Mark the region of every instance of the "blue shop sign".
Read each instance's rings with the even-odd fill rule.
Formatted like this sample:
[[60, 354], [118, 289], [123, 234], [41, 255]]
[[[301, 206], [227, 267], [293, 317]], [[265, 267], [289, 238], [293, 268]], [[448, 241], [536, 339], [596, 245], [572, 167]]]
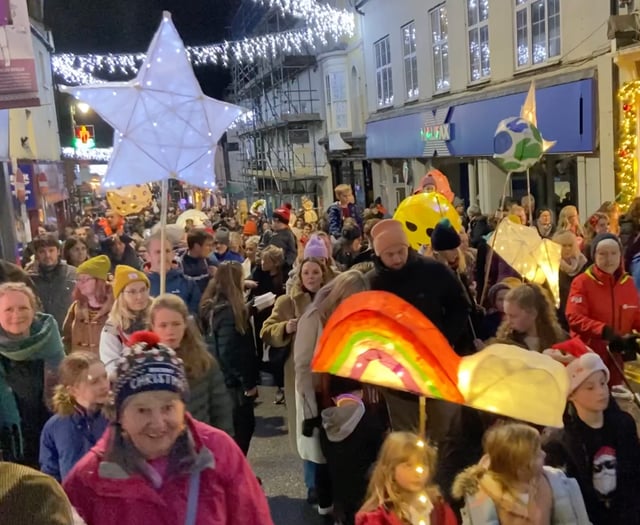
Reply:
[[[400, 158], [416, 158], [438, 156], [493, 156], [493, 138], [496, 127], [501, 120], [519, 114], [526, 97], [527, 91], [519, 93], [491, 98], [373, 122], [367, 124], [367, 156], [371, 159]], [[595, 80], [591, 78], [537, 89], [536, 94], [538, 126], [546, 140], [558, 141], [548, 153], [592, 153], [595, 149]]]

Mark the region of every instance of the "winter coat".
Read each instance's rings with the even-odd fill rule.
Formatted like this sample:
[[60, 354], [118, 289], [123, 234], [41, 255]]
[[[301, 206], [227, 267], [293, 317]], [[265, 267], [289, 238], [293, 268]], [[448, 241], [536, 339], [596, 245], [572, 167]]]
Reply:
[[584, 255], [579, 254], [576, 260], [571, 265], [565, 265], [564, 261], [561, 260], [559, 274], [559, 284], [560, 304], [558, 310], [558, 319], [563, 329], [568, 331], [569, 328], [565, 313], [571, 285], [574, 279], [586, 268], [587, 263], [587, 259]]
[[37, 467], [40, 435], [43, 427], [50, 415], [47, 408], [48, 397], [56, 383], [57, 369], [64, 356], [64, 352], [58, 328], [53, 317], [48, 314], [37, 313], [31, 326], [30, 335], [20, 338], [9, 337], [0, 327], [0, 447], [5, 461], [14, 461]]
[[218, 263], [227, 262], [234, 262], [243, 263], [244, 259], [242, 255], [236, 252], [234, 252], [229, 249], [227, 249], [224, 254], [215, 253], [215, 257]]
[[[164, 479], [161, 487], [157, 489], [144, 477], [137, 473], [129, 474], [116, 464], [103, 461], [111, 432], [110, 427], [101, 440], [74, 468], [64, 482], [64, 488], [71, 501], [88, 525], [181, 525], [185, 523], [190, 475], [172, 476]], [[244, 525], [248, 524], [273, 525], [265, 496], [251, 468], [239, 449], [227, 434], [195, 420], [187, 415], [186, 420], [188, 429], [196, 447], [197, 454], [191, 474], [200, 472], [200, 485], [196, 521], [197, 525]]]
[[218, 362], [214, 361], [210, 369], [202, 376], [197, 379], [189, 379], [189, 397], [187, 403], [187, 410], [197, 420], [224, 431], [233, 436], [234, 431], [231, 400], [227, 391], [223, 374]]
[[136, 331], [147, 329], [147, 321], [145, 317], [141, 316], [132, 323], [126, 332], [121, 327], [114, 325], [112, 321], [107, 320], [100, 335], [99, 352], [100, 358], [109, 374], [115, 371], [117, 360], [121, 357], [122, 351], [126, 342], [126, 337]]
[[[406, 525], [394, 514], [382, 506], [371, 512], [359, 512], [356, 516], [355, 525]], [[451, 509], [445, 502], [440, 500], [434, 503], [434, 507], [431, 512], [429, 520], [429, 525], [457, 525], [458, 521], [455, 515]]]
[[39, 457], [40, 469], [54, 478], [59, 482], [63, 480], [75, 465], [101, 438], [109, 423], [101, 410], [93, 414], [89, 414], [78, 407], [73, 415], [68, 416], [54, 415], [48, 420], [43, 429], [40, 438], [40, 453]]
[[587, 441], [590, 430], [579, 418], [573, 406], [569, 404], [564, 416], [564, 428], [556, 430], [548, 436], [543, 446], [546, 453], [546, 463], [563, 469], [567, 475], [576, 479], [580, 487], [592, 525], [607, 525], [614, 524], [635, 525], [640, 524], [640, 501], [638, 497], [640, 490], [640, 475], [638, 468], [640, 461], [640, 449], [635, 421], [628, 413], [621, 411], [612, 398], [609, 407], [604, 412], [604, 422], [602, 430], [609, 438], [602, 444], [615, 449], [616, 489], [611, 498], [602, 498], [596, 491], [594, 484], [594, 459], [587, 450]]
[[220, 364], [227, 388], [241, 388], [245, 391], [251, 390], [256, 386], [258, 377], [258, 366], [253, 335], [248, 326], [244, 334], [236, 329], [233, 311], [228, 302], [222, 302], [202, 310], [204, 314], [202, 321], [206, 329], [206, 340], [208, 349]]
[[82, 350], [88, 351], [98, 354], [99, 348], [100, 336], [109, 315], [112, 305], [112, 300], [108, 300], [100, 309], [91, 311], [88, 306], [80, 304], [77, 300], [73, 302], [68, 311], [62, 327], [62, 334], [65, 350], [67, 354], [75, 351]]
[[41, 269], [36, 273], [31, 273], [30, 276], [34, 282], [37, 293], [43, 307], [43, 311], [53, 316], [58, 324], [59, 331], [63, 328], [64, 321], [72, 302], [72, 293], [75, 287], [76, 277], [76, 268], [61, 262], [50, 271], [45, 272]]
[[[530, 522], [527, 518], [527, 506], [508, 492], [484, 469], [476, 465], [465, 470], [456, 478], [453, 491], [455, 496], [464, 499], [465, 505], [462, 511], [462, 525], [496, 525], [525, 524]], [[550, 486], [552, 499], [550, 525], [590, 525], [579, 486], [575, 479], [569, 478], [560, 470], [549, 467], [544, 467], [543, 473]], [[500, 513], [509, 516], [509, 521], [504, 523], [498, 519], [497, 501], [500, 507]]]
[[[341, 236], [344, 222], [342, 208], [340, 202], [336, 201], [328, 207], [327, 211], [329, 226], [329, 234], [337, 239]], [[348, 206], [350, 218], [355, 219], [361, 231], [363, 230], [362, 214], [357, 205], [353, 203], [349, 203]]]
[[[297, 278], [290, 294], [281, 296], [277, 298], [270, 315], [263, 324], [260, 336], [264, 343], [273, 347], [280, 348], [288, 346], [293, 350], [293, 343], [296, 334], [286, 334], [286, 327], [287, 321], [300, 318], [312, 301], [311, 294], [303, 290], [298, 278]], [[291, 447], [297, 454], [296, 432], [295, 377], [293, 354], [291, 350], [284, 366], [284, 385], [287, 413], [288, 433]]]
[[297, 240], [291, 229], [287, 227], [281, 230], [273, 231], [268, 241], [267, 245], [272, 245], [281, 248], [284, 253], [284, 257], [285, 265], [288, 271], [292, 269], [298, 255]]
[[472, 248], [478, 248], [484, 241], [484, 237], [489, 234], [492, 230], [488, 223], [488, 220], [486, 216], [479, 216], [471, 219], [468, 226], [469, 238], [469, 243]]
[[[192, 278], [185, 276], [181, 270], [177, 269], [172, 269], [167, 272], [165, 288], [166, 292], [172, 294], [179, 296], [186, 304], [190, 313], [194, 315], [198, 314], [199, 305], [201, 296], [200, 288]], [[150, 297], [156, 297], [160, 295], [160, 274], [156, 272], [147, 274], [150, 282]]]
[[203, 257], [193, 257], [186, 252], [180, 258], [182, 270], [185, 276], [187, 276], [193, 279], [199, 287], [201, 294], [204, 293], [210, 279], [209, 267], [216, 265], [208, 259]]
[[[634, 330], [640, 330], [640, 301], [631, 276], [620, 269], [615, 275], [606, 274], [594, 264], [572, 281], [565, 313], [570, 329], [572, 338], [576, 336], [601, 356], [611, 375], [610, 385], [622, 384], [622, 380], [606, 349], [608, 343], [602, 337], [604, 328], [608, 326], [617, 334], [622, 336], [630, 333]], [[622, 366], [621, 359], [618, 366]]]
[[113, 252], [111, 247], [112, 245], [111, 241], [107, 242], [104, 252], [109, 258], [111, 262], [111, 273], [115, 273], [115, 268], [119, 265], [125, 265], [130, 266], [138, 270], [142, 270], [143, 264], [135, 249], [130, 244], [131, 240], [127, 238], [122, 240], [125, 244], [125, 248], [121, 257], [117, 258]]

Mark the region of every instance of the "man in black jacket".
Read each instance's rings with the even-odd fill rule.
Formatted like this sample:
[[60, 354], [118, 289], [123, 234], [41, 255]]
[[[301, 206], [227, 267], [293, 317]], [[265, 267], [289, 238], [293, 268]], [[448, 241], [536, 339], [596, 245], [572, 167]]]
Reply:
[[[410, 247], [407, 236], [400, 222], [393, 219], [385, 219], [376, 224], [371, 231], [374, 251], [374, 268], [367, 275], [371, 289], [393, 293], [414, 306], [421, 312], [442, 332], [456, 352], [462, 355], [470, 353], [473, 349], [460, 347], [460, 343], [469, 340], [465, 333], [468, 324], [469, 306], [461, 284], [449, 268], [440, 262], [423, 257]], [[388, 390], [385, 394], [393, 430], [406, 430], [415, 431], [418, 427], [419, 415], [418, 398], [411, 394]], [[433, 417], [428, 427], [433, 428]], [[434, 413], [434, 418], [439, 417]]]

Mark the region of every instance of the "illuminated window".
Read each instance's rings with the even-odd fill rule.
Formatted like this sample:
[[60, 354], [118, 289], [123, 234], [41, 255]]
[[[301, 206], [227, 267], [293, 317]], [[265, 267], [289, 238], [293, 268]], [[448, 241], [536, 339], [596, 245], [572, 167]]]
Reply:
[[479, 81], [490, 77], [490, 58], [488, 21], [489, 15], [489, 0], [467, 0], [467, 20], [468, 36], [469, 56], [470, 78], [471, 82]]
[[388, 35], [374, 43], [374, 50], [376, 63], [377, 107], [385, 107], [393, 104], [393, 89], [390, 44], [390, 38]]
[[437, 7], [429, 12], [430, 26], [432, 37], [432, 46], [433, 66], [435, 89], [436, 93], [450, 90], [449, 69], [448, 42], [448, 26], [447, 11], [445, 5]]
[[405, 95], [407, 100], [416, 99], [419, 95], [416, 47], [416, 33], [415, 22], [413, 21], [401, 27], [402, 33], [402, 41], [404, 61], [405, 87]]
[[555, 57], [559, 57], [561, 53], [560, 14], [560, 0], [515, 0], [516, 5], [515, 16], [516, 46], [516, 62], [517, 68], [524, 68], [541, 64]]

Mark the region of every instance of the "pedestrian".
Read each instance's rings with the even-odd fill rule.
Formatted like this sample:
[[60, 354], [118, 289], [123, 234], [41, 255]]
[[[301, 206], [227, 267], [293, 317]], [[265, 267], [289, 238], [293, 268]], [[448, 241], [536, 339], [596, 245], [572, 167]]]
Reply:
[[436, 461], [436, 451], [418, 436], [409, 432], [392, 432], [386, 437], [371, 476], [365, 501], [356, 517], [356, 525], [398, 525], [422, 523], [432, 525], [456, 525], [457, 521], [453, 512], [432, 483]]
[[273, 211], [272, 233], [269, 237], [267, 245], [272, 245], [283, 249], [285, 264], [287, 268], [287, 272], [292, 269], [297, 258], [298, 254], [297, 240], [289, 225], [291, 217], [291, 204], [286, 203]]
[[187, 241], [188, 249], [182, 256], [180, 261], [184, 275], [192, 278], [197, 284], [201, 293], [205, 290], [210, 278], [214, 272], [215, 267], [213, 262], [211, 262], [210, 257], [213, 252], [214, 242], [214, 238], [212, 234], [202, 229], [192, 229], [187, 236]]
[[610, 231], [610, 224], [608, 214], [600, 212], [595, 212], [589, 217], [584, 226], [584, 245], [582, 251], [587, 260], [589, 265], [593, 264], [591, 253], [591, 245], [595, 237], [600, 234], [609, 233]]
[[535, 226], [541, 238], [546, 238], [550, 239], [554, 234], [555, 227], [553, 223], [553, 216], [551, 210], [548, 208], [540, 208], [537, 212], [537, 218], [535, 222]]
[[89, 251], [86, 242], [74, 236], [68, 238], [65, 242], [62, 253], [64, 261], [70, 266], [77, 267], [89, 258]]
[[146, 328], [148, 320], [148, 314], [151, 302], [149, 294], [149, 280], [144, 273], [126, 265], [120, 265], [116, 269], [112, 287], [114, 298], [114, 303], [100, 336], [99, 350], [101, 359], [110, 374], [115, 369], [116, 361], [120, 356], [130, 334]]
[[244, 259], [241, 254], [238, 253], [231, 250], [230, 245], [231, 242], [230, 237], [231, 232], [227, 228], [220, 227], [216, 232], [214, 238], [215, 256], [218, 262], [233, 261], [242, 263]]
[[356, 258], [360, 252], [361, 246], [361, 231], [355, 223], [346, 223], [342, 230], [341, 235], [333, 247], [333, 258], [336, 262], [342, 271], [347, 270], [355, 263]]
[[53, 402], [54, 415], [45, 424], [40, 439], [40, 469], [60, 482], [64, 479], [74, 466], [98, 441], [108, 426], [108, 422], [102, 408], [109, 402], [110, 386], [105, 367], [95, 353], [84, 351], [78, 351], [65, 357], [58, 370], [59, 382], [54, 391]]
[[187, 402], [187, 410], [195, 419], [233, 435], [233, 420], [230, 399], [219, 363], [207, 350], [206, 343], [182, 299], [172, 294], [163, 294], [153, 300], [149, 314], [150, 328], [159, 338], [161, 343], [173, 349], [183, 361], [189, 387], [189, 398]]
[[103, 254], [86, 261], [77, 268], [77, 278], [72, 297], [74, 301], [69, 308], [62, 327], [62, 333], [66, 354], [79, 350], [86, 350], [99, 354], [99, 347], [100, 335], [105, 324], [113, 304], [113, 294], [108, 281], [110, 266], [109, 258]]
[[339, 184], [333, 189], [337, 200], [327, 208], [328, 224], [328, 232], [336, 241], [341, 235], [345, 219], [350, 218], [354, 219], [361, 232], [363, 228], [362, 217], [360, 211], [356, 205], [352, 187], [348, 184]]
[[118, 361], [113, 388], [115, 417], [102, 438], [80, 461], [65, 479], [64, 487], [71, 501], [88, 525], [139, 524], [175, 525], [179, 524], [220, 525], [273, 524], [264, 494], [242, 453], [226, 433], [195, 420], [186, 412], [185, 399], [188, 389], [183, 363], [171, 349], [159, 343], [156, 334], [141, 332], [130, 337], [131, 345]]
[[568, 230], [575, 234], [577, 238], [579, 248], [582, 250], [584, 246], [584, 231], [582, 226], [580, 223], [580, 219], [577, 208], [572, 205], [567, 205], [562, 208], [558, 216], [557, 232]]
[[[565, 313], [571, 285], [573, 281], [589, 264], [586, 256], [580, 250], [578, 246], [577, 237], [572, 232], [565, 230], [554, 235], [552, 240], [561, 246], [561, 255], [558, 280], [560, 300], [558, 310], [558, 319], [563, 329], [568, 331], [569, 327]], [[591, 242], [589, 241], [589, 249]]]
[[4, 460], [17, 462], [38, 468], [40, 433], [49, 416], [47, 404], [57, 380], [57, 369], [64, 356], [63, 346], [57, 324], [52, 316], [38, 311], [36, 298], [32, 290], [22, 283], [5, 283], [0, 286], [0, 450]]

